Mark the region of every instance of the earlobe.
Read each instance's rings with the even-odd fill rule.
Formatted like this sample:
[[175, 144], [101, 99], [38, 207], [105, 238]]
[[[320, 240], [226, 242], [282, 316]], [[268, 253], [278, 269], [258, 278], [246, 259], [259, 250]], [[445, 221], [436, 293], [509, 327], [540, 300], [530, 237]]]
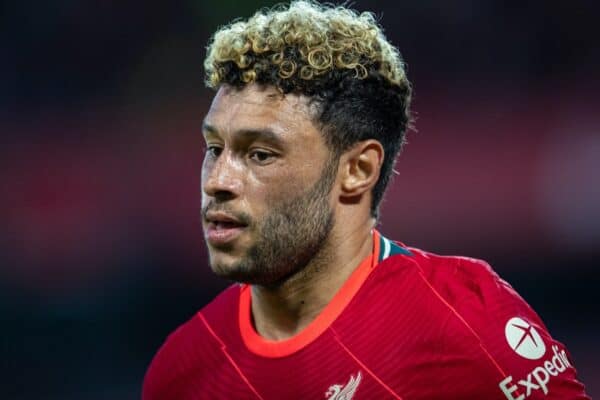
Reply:
[[368, 140], [360, 142], [346, 153], [342, 158], [344, 165], [344, 175], [341, 183], [342, 195], [348, 197], [360, 195], [370, 190], [378, 180], [384, 155], [384, 151], [382, 145], [377, 140]]

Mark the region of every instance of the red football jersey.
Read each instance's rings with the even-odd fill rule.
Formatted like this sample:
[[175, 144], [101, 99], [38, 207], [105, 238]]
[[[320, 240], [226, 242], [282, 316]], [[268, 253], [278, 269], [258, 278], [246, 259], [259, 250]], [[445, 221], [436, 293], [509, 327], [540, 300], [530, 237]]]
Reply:
[[577, 377], [566, 347], [552, 338], [538, 316], [521, 297], [484, 262], [470, 258], [439, 256], [393, 242], [374, 232], [373, 253], [362, 262], [318, 317], [298, 335], [283, 341], [264, 340], [254, 329], [251, 316], [251, 291], [248, 285], [233, 285], [172, 334], [156, 355], [146, 375], [143, 391], [143, 400], [240, 399], [462, 399], [524, 400], [529, 399], [589, 399]]

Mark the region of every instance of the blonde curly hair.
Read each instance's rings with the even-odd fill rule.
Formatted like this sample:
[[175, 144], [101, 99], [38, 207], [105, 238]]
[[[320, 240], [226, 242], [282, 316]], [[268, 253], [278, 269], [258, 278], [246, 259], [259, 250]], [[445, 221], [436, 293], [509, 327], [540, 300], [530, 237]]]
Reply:
[[207, 86], [216, 89], [225, 84], [240, 88], [252, 83], [275, 86], [283, 95], [291, 92], [309, 96], [319, 106], [315, 120], [320, 126], [327, 142], [336, 156], [358, 141], [372, 138], [381, 141], [385, 154], [379, 179], [373, 189], [372, 214], [377, 217], [378, 207], [393, 170], [394, 161], [404, 142], [405, 132], [410, 122], [411, 87], [406, 75], [405, 65], [399, 52], [386, 38], [372, 13], [358, 13], [343, 6], [323, 5], [311, 0], [294, 1], [288, 6], [283, 5], [259, 11], [247, 20], [237, 21], [221, 28], [213, 36], [207, 48], [207, 56], [204, 62]]
[[206, 85], [214, 89], [224, 82], [231, 83], [231, 67], [235, 66], [239, 81], [245, 84], [264, 80], [263, 74], [272, 75], [274, 71], [279, 79], [291, 79], [314, 80], [335, 70], [350, 70], [356, 78], [363, 79], [376, 72], [393, 85], [408, 85], [404, 63], [397, 49], [388, 42], [372, 13], [366, 12], [359, 14], [347, 8], [322, 5], [307, 1], [293, 1], [287, 9], [280, 6], [258, 12], [248, 20], [235, 22], [218, 30], [212, 38], [204, 64], [207, 78]]

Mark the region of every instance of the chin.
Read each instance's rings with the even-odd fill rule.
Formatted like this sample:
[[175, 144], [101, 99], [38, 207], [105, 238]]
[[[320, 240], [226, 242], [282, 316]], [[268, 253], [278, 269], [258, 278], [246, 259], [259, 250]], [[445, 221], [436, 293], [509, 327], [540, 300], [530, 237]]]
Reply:
[[246, 284], [255, 284], [255, 276], [247, 271], [234, 266], [212, 265], [212, 270], [214, 274], [220, 278], [239, 283]]
[[267, 286], [273, 285], [276, 280], [273, 275], [259, 269], [242, 260], [232, 261], [225, 262], [225, 260], [219, 257], [220, 258], [211, 259], [210, 263], [213, 273], [217, 276], [224, 279], [245, 284]]
[[218, 250], [210, 249], [209, 252], [209, 260], [210, 266], [214, 274], [222, 278], [236, 281], [241, 283], [240, 278], [248, 273], [247, 269], [242, 259]]

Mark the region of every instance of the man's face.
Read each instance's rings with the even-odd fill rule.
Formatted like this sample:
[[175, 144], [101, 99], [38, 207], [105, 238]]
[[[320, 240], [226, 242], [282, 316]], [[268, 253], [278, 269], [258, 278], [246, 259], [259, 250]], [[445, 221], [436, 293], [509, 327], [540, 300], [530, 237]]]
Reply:
[[333, 225], [333, 214], [330, 202], [330, 192], [337, 175], [337, 159], [332, 156], [321, 134], [313, 124], [311, 110], [306, 97], [290, 94], [282, 96], [274, 89], [250, 85], [240, 90], [225, 86], [220, 88], [205, 119], [203, 131], [207, 149], [202, 170], [202, 212], [204, 233], [209, 252], [211, 267], [217, 275], [240, 282], [264, 285], [274, 285], [304, 268], [321, 250]]

